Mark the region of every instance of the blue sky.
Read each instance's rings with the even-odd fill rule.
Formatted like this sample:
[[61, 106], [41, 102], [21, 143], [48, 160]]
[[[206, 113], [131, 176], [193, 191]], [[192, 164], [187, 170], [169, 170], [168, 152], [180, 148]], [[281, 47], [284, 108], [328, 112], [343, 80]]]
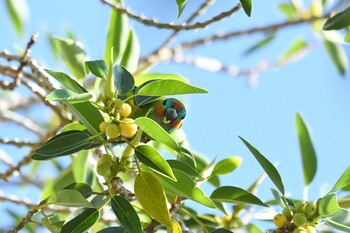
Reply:
[[[152, 72], [178, 73], [188, 78], [190, 83], [208, 90], [211, 94], [203, 95], [195, 95], [186, 97], [187, 116], [183, 127], [186, 132], [192, 148], [211, 159], [215, 158], [220, 159], [235, 155], [243, 157], [243, 165], [233, 173], [223, 177], [223, 184], [246, 188], [263, 172], [258, 164], [237, 136], [242, 136], [262, 152], [271, 162], [279, 164], [278, 169], [285, 184], [286, 190], [292, 194], [294, 198], [302, 198], [303, 181], [300, 155], [295, 126], [295, 114], [299, 111], [310, 128], [318, 158], [318, 170], [314, 181], [309, 188], [310, 200], [320, 197], [320, 186], [333, 184], [350, 163], [350, 112], [349, 108], [350, 94], [349, 73], [343, 79], [337, 72], [323, 47], [321, 42], [307, 24], [284, 29], [279, 32], [274, 42], [252, 56], [243, 56], [243, 51], [263, 37], [262, 33], [199, 47], [187, 53], [187, 55], [213, 57], [219, 59], [226, 65], [234, 64], [242, 68], [250, 68], [261, 60], [276, 61], [296, 38], [304, 38], [315, 47], [300, 60], [282, 67], [272, 69], [259, 75], [257, 86], [249, 87], [244, 77], [232, 77], [225, 73], [213, 73], [182, 64], [164, 63], [152, 68]], [[83, 43], [91, 59], [102, 59], [109, 14], [109, 8], [97, 0], [91, 1], [78, 0], [74, 1], [45, 1], [33, 0], [29, 2], [31, 17], [26, 27], [25, 36], [19, 39], [14, 33], [5, 10], [4, 4], [0, 5], [0, 50], [7, 49], [15, 54], [14, 43], [23, 49], [32, 32], [39, 32], [39, 39], [33, 47], [32, 56], [48, 69], [67, 71], [62, 63], [55, 64], [44, 33], [49, 32], [54, 35], [64, 37], [66, 28], [72, 30]], [[266, 25], [284, 20], [283, 16], [277, 9], [275, 0], [254, 1], [252, 16], [248, 18], [242, 10], [233, 17], [228, 18], [205, 29], [181, 33], [175, 43], [200, 37], [218, 31], [227, 31]], [[130, 0], [126, 4], [136, 12], [141, 13], [150, 18], [157, 17], [160, 22], [175, 21], [177, 12], [175, 1], [153, 0], [142, 1]], [[139, 36], [142, 55], [154, 50], [172, 31], [146, 27], [134, 21], [130, 21]], [[197, 19], [201, 21], [233, 6], [237, 2], [217, 1], [205, 15]], [[266, 179], [259, 189], [258, 196], [265, 200], [272, 199], [270, 189], [275, 187]], [[190, 1], [178, 23], [187, 17], [198, 5], [197, 1]], [[344, 45], [348, 55], [350, 45]], [[1, 124], [0, 129], [4, 130], [5, 126]]]

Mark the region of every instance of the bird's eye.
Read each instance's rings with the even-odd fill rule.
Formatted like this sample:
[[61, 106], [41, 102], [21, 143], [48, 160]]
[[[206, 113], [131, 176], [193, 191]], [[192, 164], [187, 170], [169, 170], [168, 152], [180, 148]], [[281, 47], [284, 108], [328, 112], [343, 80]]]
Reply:
[[165, 106], [167, 105], [167, 99], [163, 101], [162, 105]]

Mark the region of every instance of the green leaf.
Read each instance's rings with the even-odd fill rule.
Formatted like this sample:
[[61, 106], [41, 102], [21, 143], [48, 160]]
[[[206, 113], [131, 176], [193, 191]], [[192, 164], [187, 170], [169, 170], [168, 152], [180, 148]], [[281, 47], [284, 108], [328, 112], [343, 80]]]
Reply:
[[73, 122], [68, 124], [62, 128], [61, 133], [69, 131], [78, 130], [78, 131], [82, 131], [86, 130], [86, 127], [82, 124], [78, 122]]
[[277, 204], [278, 204], [283, 208], [287, 207], [286, 206], [285, 202], [280, 195], [277, 190], [271, 188], [272, 193]]
[[171, 168], [179, 170], [194, 178], [204, 179], [193, 167], [186, 163], [182, 161], [176, 160], [167, 160], [167, 161]]
[[332, 60], [332, 61], [339, 73], [343, 76], [345, 75], [346, 71], [348, 68], [348, 61], [346, 53], [344, 49], [341, 45], [334, 43], [328, 40], [324, 40], [324, 44], [325, 48], [329, 55]]
[[98, 209], [94, 208], [90, 208], [84, 207], [79, 209], [72, 213], [66, 221], [62, 228], [61, 232], [68, 233], [80, 233], [85, 231], [95, 224], [99, 218], [100, 216]]
[[69, 185], [64, 188], [65, 190], [69, 190], [71, 189], [79, 192], [83, 197], [87, 198], [91, 195], [93, 191], [91, 187], [88, 184], [80, 182], [75, 182]]
[[120, 65], [124, 66], [129, 72], [134, 73], [136, 70], [138, 66], [139, 59], [140, 53], [140, 46], [138, 38], [135, 32], [131, 29], [130, 28], [127, 43], [126, 47], [121, 60]]
[[215, 208], [215, 206], [213, 202], [208, 198], [200, 188], [196, 187], [194, 182], [192, 178], [190, 176], [183, 172], [179, 170], [173, 168], [173, 172], [175, 176], [177, 181], [158, 175], [157, 177], [161, 180], [162, 183], [181, 196], [183, 196], [197, 202], [210, 208]]
[[278, 62], [280, 64], [282, 64], [290, 61], [300, 53], [307, 48], [308, 45], [304, 39], [300, 38], [300, 39], [295, 40], [291, 46], [289, 48], [281, 57]]
[[289, 20], [293, 20], [297, 18], [298, 18], [298, 14], [299, 14], [297, 9], [296, 8], [294, 4], [290, 3], [280, 3], [279, 5], [278, 3], [278, 8]]
[[143, 74], [135, 77], [135, 86], [139, 86], [149, 81], [154, 80], [177, 80], [186, 83], [188, 83], [188, 80], [182, 76], [177, 74], [167, 73], [146, 73], [148, 74]]
[[256, 51], [257, 51], [267, 45], [274, 39], [275, 35], [274, 33], [270, 35], [269, 35], [265, 38], [252, 46], [245, 51], [244, 54], [244, 55], [248, 55]]
[[98, 233], [129, 233], [122, 227], [110, 227], [103, 229], [97, 232]]
[[[223, 228], [220, 228], [216, 229], [210, 233], [233, 233], [233, 232], [227, 229]], [[249, 233], [251, 233], [250, 231]]]
[[59, 82], [67, 88], [76, 93], [87, 93], [88, 91], [74, 80], [68, 75], [62, 72], [57, 72], [49, 70], [45, 70], [45, 71]]
[[54, 90], [46, 96], [46, 100], [49, 101], [64, 101], [72, 103], [83, 102], [90, 100], [93, 96], [89, 93], [85, 93], [77, 94], [76, 93], [69, 90], [57, 89]]
[[24, 35], [23, 34], [23, 25], [29, 18], [29, 8], [26, 0], [5, 0], [7, 11], [9, 14], [11, 21], [12, 24], [15, 29], [17, 34], [20, 36]]
[[[100, 112], [92, 103], [88, 102], [79, 102], [81, 103], [76, 103], [68, 104], [68, 105], [71, 110], [78, 118], [84, 125], [90, 134], [93, 135], [100, 133], [100, 131], [99, 127], [100, 123], [104, 121], [104, 119]], [[102, 136], [99, 136], [100, 139], [102, 139]]]
[[88, 150], [84, 150], [77, 153], [77, 155], [74, 155], [72, 158], [72, 168], [74, 176], [76, 181], [82, 182], [86, 182], [88, 177], [89, 167], [91, 167], [90, 163], [87, 161], [89, 160], [88, 157], [89, 153]]
[[177, 20], [181, 15], [188, 2], [188, 0], [176, 0], [176, 2], [178, 7], [178, 11]]
[[248, 16], [250, 17], [251, 16], [252, 6], [252, 0], [240, 0], [241, 3], [245, 12], [247, 15]]
[[52, 233], [60, 233], [62, 228], [61, 223], [63, 226], [64, 221], [61, 221], [58, 215], [56, 214], [49, 214], [41, 219], [41, 223]]
[[111, 201], [111, 203], [112, 209], [115, 214], [123, 227], [129, 232], [138, 233], [142, 233], [143, 231], [141, 225], [140, 219], [139, 219], [138, 215], [132, 205], [127, 200], [120, 196], [114, 196]]
[[175, 80], [169, 80], [163, 79], [165, 80], [159, 80], [152, 82], [151, 82], [144, 86], [139, 90], [137, 94], [139, 95], [156, 96], [171, 95], [192, 94], [196, 94], [207, 93], [209, 92], [205, 90], [188, 84], [181, 81]]
[[172, 179], [176, 181], [176, 179], [170, 166], [160, 153], [155, 149], [152, 147], [148, 145], [140, 145], [136, 147], [135, 154], [140, 161], [149, 167]]
[[251, 152], [259, 163], [266, 173], [270, 178], [276, 186], [283, 196], [285, 192], [283, 183], [280, 175], [277, 170], [261, 153], [254, 147], [241, 137], [239, 137]]
[[134, 185], [135, 195], [137, 199], [140, 203], [146, 212], [156, 220], [161, 223], [168, 227], [171, 227], [171, 220], [169, 211], [167, 207], [167, 203], [164, 191], [159, 181], [152, 173], [148, 172], [140, 172], [136, 177]]
[[262, 230], [255, 225], [253, 224], [247, 224], [246, 227], [247, 232], [252, 233], [264, 233]]
[[339, 210], [337, 195], [333, 193], [332, 194], [328, 194], [322, 198], [320, 199], [318, 207], [319, 214], [322, 216], [329, 216], [333, 214], [337, 211]]
[[171, 227], [167, 229], [167, 233], [182, 233], [182, 229], [180, 225], [176, 220], [172, 219], [171, 222], [172, 220], [172, 225]]
[[[122, 53], [125, 49], [125, 47], [127, 43], [129, 27], [128, 24], [128, 19], [127, 15], [121, 12], [111, 9], [111, 13], [110, 18], [107, 35], [107, 38], [105, 46], [104, 60], [106, 64], [110, 64], [111, 50], [112, 47], [113, 49], [113, 59], [112, 63], [114, 64], [116, 62], [117, 58], [121, 56]], [[114, 2], [121, 4], [122, 0], [117, 0]]]
[[348, 213], [341, 215], [330, 218], [326, 218], [326, 224], [331, 226], [331, 227], [339, 230], [345, 232], [350, 232], [350, 214], [348, 211]]
[[61, 156], [69, 155], [89, 147], [90, 135], [83, 131], [66, 131], [68, 132], [61, 133], [55, 136], [45, 143], [42, 146], [35, 150], [35, 154], [32, 157], [32, 159], [37, 160], [43, 160], [52, 159]]
[[164, 130], [159, 124], [153, 120], [147, 117], [140, 117], [135, 120], [135, 122], [139, 127], [139, 128], [156, 141], [157, 141], [163, 144], [180, 153], [181, 153], [181, 150], [176, 142], [171, 136], [171, 135]]
[[101, 78], [106, 79], [107, 77], [108, 69], [104, 60], [96, 60], [92, 61], [86, 61], [85, 64], [89, 71], [96, 76]]
[[52, 38], [58, 49], [58, 53], [60, 54], [62, 60], [73, 75], [79, 79], [83, 79], [86, 75], [85, 70], [85, 65], [84, 63], [87, 57], [84, 49], [82, 43], [76, 40], [68, 39], [63, 39], [56, 37]]
[[124, 67], [119, 65], [115, 65], [113, 69], [114, 69], [114, 84], [117, 92], [118, 90], [119, 94], [126, 94], [134, 88], [134, 84], [135, 82], [133, 77]]
[[233, 171], [240, 166], [242, 162], [242, 158], [237, 156], [233, 156], [220, 161], [214, 166], [210, 176], [217, 175], [223, 175], [231, 173]]
[[317, 167], [317, 159], [315, 150], [307, 126], [303, 120], [300, 114], [298, 113], [295, 118], [298, 137], [302, 160], [304, 179], [304, 186], [305, 186], [309, 185], [312, 181], [316, 173]]
[[237, 187], [231, 186], [222, 186], [213, 191], [213, 192], [210, 197], [213, 201], [223, 202], [236, 203], [254, 204], [255, 205], [268, 206], [262, 202], [259, 198], [243, 189]]
[[72, 207], [92, 207], [92, 204], [86, 200], [84, 196], [79, 192], [75, 190], [71, 189], [66, 189], [59, 191], [56, 195], [56, 200], [55, 204]]
[[350, 31], [348, 31], [344, 39], [344, 42], [350, 43]]
[[350, 185], [350, 166], [347, 167], [347, 168], [340, 177], [329, 193], [334, 192], [347, 186]]
[[350, 25], [350, 7], [349, 7], [343, 11], [338, 13], [332, 17], [328, 19], [327, 20], [324, 25], [323, 28], [323, 30], [336, 30], [344, 28]]

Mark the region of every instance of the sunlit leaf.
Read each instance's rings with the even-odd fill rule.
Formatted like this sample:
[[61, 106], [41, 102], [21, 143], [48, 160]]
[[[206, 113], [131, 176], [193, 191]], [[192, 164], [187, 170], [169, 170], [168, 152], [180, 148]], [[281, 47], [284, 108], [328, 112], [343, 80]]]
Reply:
[[186, 163], [182, 161], [178, 160], [167, 160], [167, 161], [171, 168], [179, 170], [183, 172], [192, 177], [203, 179], [201, 176], [193, 167]]
[[288, 62], [292, 60], [305, 50], [307, 47], [308, 46], [306, 41], [304, 39], [300, 38], [300, 39], [295, 40], [291, 46], [289, 48], [281, 57], [278, 62], [280, 64], [282, 64]]
[[61, 132], [64, 133], [62, 132], [77, 130], [82, 131], [86, 130], [86, 127], [82, 124], [78, 122], [74, 122], [70, 123], [62, 128]]
[[173, 168], [173, 172], [175, 176], [177, 181], [158, 175], [158, 176], [162, 183], [168, 187], [176, 193], [180, 195], [188, 198], [208, 207], [212, 208], [216, 208], [213, 202], [208, 198], [200, 188], [196, 187], [195, 188], [195, 184], [193, 180], [190, 176], [183, 172], [179, 170]]
[[332, 194], [328, 194], [322, 198], [321, 199], [319, 202], [318, 209], [320, 215], [323, 216], [329, 216], [333, 214], [337, 211], [339, 210], [337, 195], [333, 193]]
[[[81, 102], [79, 103], [73, 103], [68, 105], [71, 110], [78, 118], [84, 125], [90, 134], [93, 135], [100, 133], [100, 131], [99, 127], [100, 123], [104, 121], [104, 119], [100, 112], [92, 103], [88, 102]], [[102, 139], [102, 135], [97, 138]]]
[[341, 215], [333, 217], [327, 218], [326, 219], [326, 224], [331, 226], [331, 227], [339, 230], [345, 232], [350, 232], [350, 214], [348, 211], [348, 213]]
[[280, 195], [277, 190], [271, 188], [272, 193], [277, 204], [279, 204], [282, 208], [286, 207], [285, 201], [284, 201]]
[[350, 31], [348, 31], [344, 39], [345, 42], [350, 43]]
[[164, 191], [162, 186], [159, 181], [152, 173], [148, 172], [141, 172], [136, 176], [134, 185], [135, 195], [137, 199], [140, 203], [146, 212], [156, 220], [161, 223], [170, 228], [172, 225], [169, 211], [167, 207], [167, 203]]
[[275, 36], [275, 34], [270, 34], [272, 35], [269, 35], [265, 38], [252, 46], [245, 51], [244, 54], [244, 55], [248, 55], [254, 52], [255, 52], [269, 44], [274, 38]]
[[239, 137], [244, 143], [254, 156], [257, 160], [266, 173], [270, 178], [276, 186], [283, 196], [285, 191], [284, 189], [284, 186], [280, 175], [275, 167], [254, 147], [241, 137]]
[[316, 173], [317, 167], [317, 159], [315, 149], [314, 149], [310, 134], [308, 129], [300, 114], [296, 114], [296, 118], [295, 118], [298, 137], [302, 160], [304, 179], [304, 186], [305, 186], [309, 185], [312, 181]]
[[179, 223], [173, 219], [171, 220], [172, 222], [172, 226], [167, 228], [167, 233], [182, 233], [182, 229]]
[[188, 83], [188, 80], [182, 76], [177, 74], [167, 73], [146, 73], [148, 74], [143, 74], [135, 77], [135, 86], [139, 86], [142, 84], [152, 80], [164, 80], [177, 80], [183, 82]]
[[115, 65], [113, 68], [114, 79], [114, 83], [116, 90], [120, 94], [126, 94], [134, 88], [134, 80], [133, 76], [129, 73], [129, 71], [124, 68], [125, 67], [119, 65]]
[[79, 209], [72, 213], [66, 221], [62, 228], [61, 232], [68, 233], [80, 233], [85, 231], [95, 224], [99, 218], [100, 216], [98, 209], [94, 208], [93, 208], [84, 207]]
[[247, 224], [246, 226], [247, 232], [252, 233], [264, 233], [262, 230], [255, 225], [253, 224]]
[[64, 39], [56, 37], [54, 37], [55, 44], [56, 44], [58, 49], [58, 53], [60, 54], [62, 60], [70, 71], [74, 76], [80, 79], [84, 78], [86, 74], [85, 71], [85, 65], [86, 55], [85, 51], [81, 42], [75, 40], [69, 39]]
[[234, 203], [240, 203], [253, 204], [255, 205], [268, 206], [262, 202], [259, 198], [243, 189], [237, 187], [231, 186], [222, 186], [213, 191], [213, 192], [210, 197], [213, 201], [225, 202]]
[[15, 29], [17, 34], [21, 36], [22, 34], [23, 36], [23, 25], [29, 18], [29, 8], [26, 0], [6, 0], [5, 2], [7, 10], [9, 14], [11, 21], [11, 22]]
[[51, 214], [46, 216], [41, 219], [41, 223], [52, 233], [60, 233], [64, 222], [63, 220], [62, 222], [57, 214]]
[[205, 90], [188, 84], [181, 81], [175, 80], [167, 80], [163, 79], [165, 80], [159, 80], [152, 82], [149, 83], [140, 89], [137, 94], [139, 95], [156, 96], [171, 95], [192, 94], [208, 93], [209, 92]]
[[140, 117], [135, 120], [135, 122], [139, 127], [142, 130], [148, 135], [156, 141], [160, 142], [174, 150], [179, 152], [180, 153], [181, 153], [180, 149], [178, 145], [174, 139], [158, 124], [153, 120], [149, 118], [145, 117]]
[[329, 193], [334, 192], [347, 186], [350, 185], [350, 166], [347, 167], [347, 168], [340, 177]]
[[125, 67], [130, 73], [134, 73], [136, 71], [138, 64], [140, 53], [140, 46], [138, 38], [136, 33], [131, 29], [129, 31], [127, 43], [126, 47], [121, 59], [120, 64], [121, 65]]
[[54, 90], [46, 96], [46, 100], [49, 101], [64, 101], [72, 103], [83, 102], [85, 102], [91, 99], [93, 94], [87, 93], [76, 94], [76, 93], [69, 90], [60, 89], [56, 89]]
[[278, 8], [288, 19], [292, 20], [297, 18], [298, 16], [298, 12], [295, 6], [293, 5], [295, 4], [289, 3], [280, 3], [279, 5], [278, 3]]
[[252, 6], [252, 0], [240, 0], [241, 3], [245, 12], [249, 17], [251, 16]]
[[176, 1], [178, 8], [178, 13], [177, 17], [178, 19], [181, 15], [188, 2], [188, 0], [176, 0]]
[[123, 227], [129, 232], [138, 233], [143, 233], [141, 225], [140, 220], [135, 210], [131, 204], [127, 200], [120, 196], [114, 196], [111, 201], [111, 203], [112, 209], [115, 214]]
[[108, 71], [108, 69], [104, 60], [96, 60], [92, 61], [86, 61], [85, 64], [89, 71], [96, 76], [101, 78], [106, 79]]
[[176, 180], [171, 167], [163, 157], [157, 150], [152, 147], [148, 145], [140, 145], [136, 147], [135, 153], [138, 159], [143, 163], [149, 167], [152, 168], [170, 178]]
[[[128, 19], [127, 15], [123, 13], [113, 9], [111, 9], [111, 13], [109, 23], [107, 35], [107, 39], [105, 45], [104, 62], [105, 60], [106, 64], [110, 64], [111, 50], [112, 47], [113, 49], [113, 59], [112, 63], [114, 64], [115, 63], [117, 58], [121, 56], [121, 55], [124, 50], [127, 43], [129, 27], [128, 24]], [[123, 4], [121, 0], [116, 0], [115, 2], [119, 4]]]
[[67, 88], [71, 90], [76, 93], [87, 93], [87, 90], [79, 84], [68, 75], [62, 72], [58, 72], [49, 70], [44, 70], [59, 82]]
[[224, 159], [218, 162], [214, 167], [212, 171], [211, 175], [223, 175], [231, 173], [233, 171], [240, 166], [242, 162], [242, 158], [237, 156], [232, 156], [232, 157]]
[[344, 49], [341, 45], [334, 43], [328, 40], [324, 40], [324, 45], [326, 49], [327, 52], [336, 68], [341, 75], [344, 76], [348, 67], [348, 61], [346, 53]]
[[66, 189], [59, 191], [56, 195], [56, 204], [65, 206], [74, 207], [92, 207], [92, 204], [86, 200], [84, 196], [79, 192], [75, 190], [71, 189]]
[[32, 157], [32, 159], [37, 160], [41, 160], [52, 159], [61, 156], [69, 155], [73, 153], [77, 152], [88, 147], [90, 139], [90, 135], [83, 131], [69, 131], [62, 133], [55, 136], [45, 143], [42, 146], [35, 150], [35, 154]]
[[350, 7], [349, 7], [343, 11], [338, 13], [332, 17], [328, 19], [325, 23], [323, 27], [323, 30], [336, 30], [344, 28], [350, 25]]
[[87, 198], [91, 195], [93, 191], [91, 187], [88, 184], [80, 182], [76, 182], [74, 183], [73, 183], [69, 185], [64, 188], [65, 189], [69, 190], [70, 189], [78, 191], [79, 193], [83, 195], [83, 197]]

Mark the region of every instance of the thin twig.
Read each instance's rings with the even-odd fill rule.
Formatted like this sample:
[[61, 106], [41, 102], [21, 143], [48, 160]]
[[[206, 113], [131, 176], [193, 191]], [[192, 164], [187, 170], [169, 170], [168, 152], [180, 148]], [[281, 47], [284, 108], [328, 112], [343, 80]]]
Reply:
[[30, 54], [30, 50], [32, 46], [35, 42], [38, 36], [38, 33], [34, 33], [31, 37], [29, 42], [28, 42], [24, 53], [21, 59], [20, 64], [17, 70], [16, 76], [14, 77], [14, 81], [7, 87], [11, 90], [12, 90], [19, 85], [20, 85], [22, 77], [23, 77], [23, 69], [26, 65]]
[[[137, 72], [142, 71], [148, 67], [152, 65], [153, 61], [154, 61], [158, 60], [152, 58], [156, 56], [161, 56], [162, 52], [167, 48], [181, 30], [176, 30], [159, 46], [154, 51], [140, 59], [141, 66]], [[189, 23], [204, 12], [215, 0], [205, 0], [199, 8], [195, 11], [194, 10], [193, 14], [184, 22]], [[143, 58], [147, 58], [147, 61], [142, 61], [146, 59]], [[141, 63], [146, 63], [144, 64]]]
[[30, 222], [33, 216], [37, 213], [41, 211], [43, 205], [44, 207], [47, 201], [46, 200], [42, 200], [37, 206], [33, 208], [33, 210], [28, 211], [27, 215], [20, 221], [16, 227], [12, 229], [7, 231], [7, 233], [16, 233], [23, 229], [26, 224]]
[[28, 140], [20, 141], [17, 139], [12, 140], [4, 138], [5, 139], [1, 139], [0, 137], [0, 144], [11, 145], [18, 147], [22, 147], [27, 146], [32, 147], [36, 145], [37, 145], [37, 143], [31, 142]]
[[279, 29], [284, 28], [295, 25], [306, 23], [308, 23], [328, 17], [328, 14], [325, 15], [321, 17], [319, 17], [306, 18], [306, 19], [302, 18], [294, 21], [290, 21], [290, 20], [269, 25], [259, 27], [255, 27], [247, 29], [241, 30], [237, 30], [226, 33], [217, 33], [213, 35], [197, 39], [192, 41], [186, 42], [183, 43], [173, 47], [173, 51], [180, 51], [194, 48], [198, 46], [207, 44], [212, 43], [216, 41], [231, 39], [236, 37], [248, 35], [261, 32], [263, 33], [275, 31]]
[[31, 162], [31, 157], [34, 152], [36, 148], [36, 147], [41, 145], [54, 135], [56, 134], [58, 130], [62, 127], [61, 125], [57, 126], [57, 127], [44, 137], [41, 138], [41, 139], [26, 156], [25, 156], [14, 166], [9, 167], [7, 171], [3, 173], [0, 173], [0, 179], [2, 179], [6, 181], [9, 181], [11, 176], [17, 171], [20, 171], [21, 167]]
[[155, 20], [148, 19], [142, 16], [140, 16], [121, 6], [121, 5], [108, 0], [101, 0], [101, 2], [106, 4], [108, 5], [119, 12], [123, 13], [130, 17], [148, 26], [151, 26], [163, 29], [182, 30], [192, 30], [202, 28], [204, 28], [213, 23], [223, 19], [231, 15], [236, 12], [241, 8], [241, 4], [238, 4], [234, 7], [228, 11], [223, 12], [218, 15], [215, 16], [210, 19], [203, 22], [199, 22], [189, 25], [185, 23], [179, 25], [175, 25], [170, 23], [160, 23]]

